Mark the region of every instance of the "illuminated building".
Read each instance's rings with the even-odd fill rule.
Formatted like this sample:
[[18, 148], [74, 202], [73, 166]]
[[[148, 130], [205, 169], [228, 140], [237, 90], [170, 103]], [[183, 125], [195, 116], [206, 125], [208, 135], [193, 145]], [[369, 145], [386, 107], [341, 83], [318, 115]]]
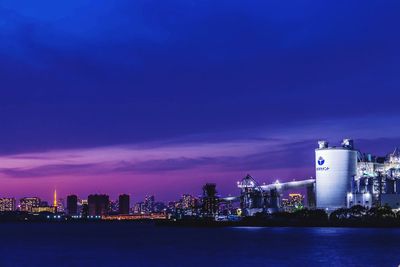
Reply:
[[181, 208], [185, 210], [192, 210], [196, 208], [197, 206], [197, 199], [191, 195], [189, 194], [184, 194], [182, 195], [181, 204]]
[[220, 197], [219, 202], [219, 212], [218, 210], [219, 215], [227, 216], [229, 215], [233, 215], [237, 214], [237, 207], [234, 207], [233, 202], [225, 199], [221, 199]]
[[342, 207], [346, 207], [346, 195], [351, 189], [351, 180], [357, 175], [357, 150], [354, 149], [352, 140], [344, 139], [341, 147], [329, 147], [327, 141], [319, 141], [319, 146], [315, 151], [316, 184], [317, 206], [318, 208], [322, 208], [328, 210], [334, 210]]
[[174, 203], [174, 208], [177, 209], [182, 209], [182, 202], [180, 201], [176, 202], [172, 202]]
[[292, 212], [303, 208], [304, 206], [304, 199], [303, 195], [299, 194], [289, 194], [289, 198], [287, 199], [282, 199], [282, 209], [287, 212]]
[[16, 208], [16, 203], [15, 198], [0, 198], [0, 211], [14, 211]]
[[41, 202], [40, 198], [36, 197], [26, 197], [21, 199], [20, 200], [20, 211], [28, 212], [32, 212], [33, 208], [35, 207], [39, 207]]
[[282, 198], [281, 203], [282, 210], [286, 212], [291, 212], [293, 211], [291, 206], [290, 205], [289, 199], [285, 198]]
[[166, 215], [163, 213], [152, 213], [150, 214], [129, 214], [111, 215], [107, 215], [102, 217], [102, 220], [145, 220], [143, 219], [150, 220], [163, 220], [167, 219]]
[[64, 199], [62, 199], [60, 198], [57, 202], [57, 192], [55, 189], [53, 199], [53, 204], [54, 212], [62, 213], [65, 212], [65, 208]]
[[144, 210], [141, 211], [147, 213], [152, 213], [154, 210], [155, 197], [153, 195], [151, 196], [146, 196], [144, 202]]
[[108, 195], [100, 195], [97, 194], [93, 195], [89, 195], [88, 200], [88, 209], [89, 216], [102, 216], [107, 214], [109, 210], [109, 203], [110, 203]]
[[53, 205], [52, 206], [49, 205], [47, 201], [41, 201], [36, 207], [36, 205], [32, 207], [31, 212], [36, 213], [40, 213], [44, 212], [49, 213], [57, 213], [57, 206], [53, 206], [57, 203], [56, 201], [56, 197], [57, 195], [55, 190], [54, 195]]
[[170, 213], [174, 213], [176, 211], [175, 204], [176, 206], [176, 202], [174, 201], [170, 201], [169, 203], [168, 201], [167, 208], [166, 206], [168, 212]]
[[198, 203], [198, 199], [189, 194], [183, 194], [182, 197], [179, 202], [174, 202], [174, 206], [171, 210], [170, 206], [168, 209], [168, 212], [173, 213], [178, 213], [182, 215], [183, 216], [192, 216], [197, 213]]
[[356, 205], [360, 205], [366, 207], [387, 205], [394, 209], [400, 208], [400, 152], [397, 148], [391, 153], [383, 157], [374, 156], [370, 154], [362, 153], [354, 148], [354, 142], [350, 139], [344, 139], [339, 147], [335, 147], [329, 146], [327, 141], [318, 141], [319, 147], [315, 150], [316, 168], [316, 203], [318, 208], [323, 208], [329, 211], [339, 208], [350, 207]]
[[71, 195], [67, 196], [67, 213], [70, 215], [77, 215], [78, 213], [78, 199], [76, 195]]
[[[271, 184], [259, 184], [254, 178], [247, 174], [242, 180], [237, 182], [237, 186], [241, 189], [240, 206], [243, 216], [253, 216], [258, 213], [263, 212], [275, 212], [279, 211], [281, 202], [281, 195], [286, 191], [301, 188], [306, 188], [308, 192], [313, 192], [313, 188], [315, 183], [315, 179], [300, 180], [302, 181], [279, 182], [279, 180]], [[224, 201], [235, 201], [237, 197], [229, 197], [221, 199]], [[309, 208], [313, 204], [309, 203]], [[313, 199], [311, 195], [309, 200]]]
[[137, 214], [145, 213], [144, 203], [143, 202], [139, 202], [135, 204], [133, 210], [134, 213]]
[[57, 212], [62, 213], [64, 213], [66, 209], [65, 206], [66, 208], [64, 201], [64, 199], [60, 198], [58, 201], [57, 208]]
[[42, 205], [38, 207], [33, 207], [32, 210], [33, 213], [39, 213], [43, 212], [54, 213], [55, 211], [55, 210], [53, 206], [42, 206]]
[[304, 206], [304, 199], [303, 195], [297, 193], [295, 194], [289, 194], [289, 201], [290, 205], [292, 205], [296, 210], [298, 209], [302, 209]]
[[129, 214], [130, 208], [130, 196], [126, 194], [123, 194], [119, 196], [119, 214]]

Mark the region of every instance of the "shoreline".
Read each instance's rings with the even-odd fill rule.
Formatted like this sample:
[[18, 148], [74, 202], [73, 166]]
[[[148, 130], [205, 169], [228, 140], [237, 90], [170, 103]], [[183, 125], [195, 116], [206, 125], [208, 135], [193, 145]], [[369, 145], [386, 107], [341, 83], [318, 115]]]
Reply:
[[400, 222], [342, 222], [338, 223], [326, 222], [280, 222], [272, 221], [248, 222], [212, 221], [158, 221], [155, 226], [176, 227], [197, 227], [201, 228], [206, 227], [212, 228], [227, 227], [278, 227], [317, 227], [350, 228], [400, 228]]
[[106, 220], [79, 220], [57, 221], [38, 220], [36, 221], [16, 221], [8, 220], [0, 221], [0, 225], [5, 224], [63, 224], [61, 225], [70, 224], [74, 225], [85, 224], [123, 224], [146, 225], [153, 225], [156, 227], [192, 228], [220, 228], [243, 227], [249, 227], [282, 228], [286, 227], [301, 228], [375, 228], [400, 228], [400, 222], [342, 222], [338, 223], [324, 222], [288, 222], [266, 221], [261, 221], [257, 222], [251, 221], [241, 221], [237, 222], [231, 221], [209, 221], [195, 220], [191, 221], [187, 220], [174, 221], [168, 220], [149, 220], [146, 219], [142, 220], [112, 220], [114, 221]]

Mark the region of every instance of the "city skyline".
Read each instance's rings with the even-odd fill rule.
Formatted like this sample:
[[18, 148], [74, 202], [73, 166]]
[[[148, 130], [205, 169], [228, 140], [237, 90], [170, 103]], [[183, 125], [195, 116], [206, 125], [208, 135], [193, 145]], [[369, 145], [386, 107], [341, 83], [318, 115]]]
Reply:
[[[107, 194], [116, 199], [121, 194], [129, 194], [133, 200], [139, 200], [149, 195], [154, 195], [161, 196], [159, 200], [165, 202], [171, 201], [182, 195], [187, 193], [195, 195], [201, 195], [201, 186], [208, 182], [218, 182], [221, 177], [211, 178], [204, 178], [201, 173], [198, 173], [198, 179], [191, 184], [188, 184], [187, 188], [180, 187], [176, 188], [172, 188], [167, 192], [158, 194], [160, 189], [155, 189], [151, 192], [146, 191], [139, 187], [122, 190], [125, 185], [117, 186], [115, 190], [105, 187], [101, 190], [95, 190], [88, 185], [83, 191], [73, 183], [68, 191], [61, 187], [52, 187], [48, 185], [43, 185], [51, 191], [43, 192], [42, 183], [36, 180], [31, 181], [36, 184], [21, 192], [19, 189], [9, 191], [0, 188], [0, 197], [14, 197], [17, 199], [28, 196], [37, 196], [44, 199], [50, 199], [56, 189], [60, 195], [65, 196], [73, 194], [85, 196], [92, 194]], [[313, 167], [314, 161], [313, 154], [313, 150], [316, 146], [315, 139], [312, 147], [302, 147], [308, 151], [304, 152], [306, 161], [302, 164], [307, 164], [304, 169], [305, 176], [298, 176], [298, 169], [290, 170], [286, 176], [285, 170], [278, 170], [276, 176], [271, 176], [266, 179], [258, 174], [268, 173], [269, 174], [273, 172], [269, 169], [264, 172], [255, 168], [251, 173], [261, 181], [271, 183], [279, 180], [283, 182], [288, 181], [306, 179], [315, 176], [315, 171]], [[226, 184], [219, 185], [219, 195], [233, 195], [237, 194], [237, 190], [235, 182], [245, 176], [246, 172], [242, 172], [241, 170], [237, 170], [238, 166], [232, 166], [238, 162], [233, 158], [227, 156], [225, 164], [228, 164], [236, 170], [228, 173], [228, 176], [223, 177]], [[378, 155], [384, 156], [393, 151], [395, 146], [389, 144], [386, 146], [380, 146], [379, 149], [365, 151], [369, 153], [372, 151], [381, 151]], [[378, 144], [369, 144], [369, 140], [357, 140], [357, 148], [364, 147], [376, 147]], [[44, 177], [51, 175], [52, 169], [48, 170], [44, 168], [38, 173], [42, 172]], [[244, 173], [241, 177], [231, 177], [235, 174]], [[82, 168], [91, 171], [92, 166], [85, 166]], [[22, 170], [22, 174], [15, 175], [22, 175], [21, 182], [25, 183], [24, 175]], [[273, 163], [280, 164], [278, 157]], [[387, 147], [390, 148], [383, 153], [382, 150]], [[170, 162], [172, 168], [175, 162]], [[33, 188], [35, 187], [40, 189], [36, 191]], [[168, 163], [163, 167], [168, 168]], [[235, 148], [232, 150], [227, 149], [227, 151], [234, 151]], [[47, 152], [50, 154], [56, 152]], [[307, 143], [300, 145], [305, 146]], [[152, 152], [156, 154], [159, 152]], [[23, 155], [21, 158], [24, 159]]]
[[304, 179], [314, 176], [313, 155], [316, 140], [327, 139], [338, 142], [343, 138], [357, 139], [356, 148], [379, 155], [387, 154], [400, 144], [399, 130], [400, 110], [398, 103], [400, 79], [398, 71], [400, 37], [397, 26], [399, 2], [321, 2], [261, 3], [172, 1], [168, 3], [149, 3], [145, 1], [99, 1], [95, 4], [75, 0], [62, 3], [5, 0], [0, 5], [0, 70], [1, 87], [0, 176], [0, 195], [11, 195], [18, 198], [33, 192], [46, 199], [51, 199], [52, 190], [56, 187], [61, 195], [75, 194], [105, 193], [115, 196], [123, 192], [139, 198], [152, 193], [166, 202], [185, 192], [195, 194], [205, 182], [216, 182], [222, 195], [235, 194], [235, 182], [249, 173], [261, 181]]
[[166, 203], [171, 202], [175, 202], [180, 200], [186, 196], [191, 196], [195, 198], [201, 198], [202, 194], [199, 188], [199, 194], [195, 194], [183, 193], [175, 197], [175, 199], [169, 199], [168, 201], [156, 199], [157, 195], [148, 194], [141, 198], [137, 196], [135, 198], [131, 195], [127, 193], [121, 193], [114, 196], [109, 194], [105, 192], [93, 192], [86, 195], [80, 195], [72, 193], [65, 195], [59, 195], [55, 193], [56, 190], [53, 191], [53, 199], [45, 198], [41, 197], [33, 192], [30, 194], [21, 197], [17, 197], [10, 195], [0, 195], [0, 199], [13, 199], [16, 203], [21, 200], [28, 198], [35, 198], [39, 199], [44, 203], [49, 206], [53, 207], [60, 203], [65, 204], [68, 202], [68, 197], [77, 197], [77, 201], [87, 201], [90, 195], [105, 195], [109, 197], [110, 202], [119, 202], [121, 196], [128, 196], [129, 203], [132, 207], [134, 204], [141, 203], [147, 198], [151, 197], [159, 202]]
[[299, 1], [181, 0], [158, 1], [150, 0], [76, 0], [62, 1], [0, 0], [0, 222], [2, 229], [0, 267], [95, 266], [146, 266], [150, 267], [205, 266], [399, 266], [400, 192], [400, 61], [399, 0], [364, 1], [356, 0]]

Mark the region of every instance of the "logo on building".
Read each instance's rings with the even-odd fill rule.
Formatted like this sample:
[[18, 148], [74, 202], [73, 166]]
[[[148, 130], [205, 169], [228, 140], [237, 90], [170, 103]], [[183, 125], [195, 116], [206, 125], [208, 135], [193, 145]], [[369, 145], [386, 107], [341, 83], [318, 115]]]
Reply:
[[319, 156], [317, 163], [318, 161], [318, 165], [322, 166], [325, 162], [324, 158], [320, 157]]

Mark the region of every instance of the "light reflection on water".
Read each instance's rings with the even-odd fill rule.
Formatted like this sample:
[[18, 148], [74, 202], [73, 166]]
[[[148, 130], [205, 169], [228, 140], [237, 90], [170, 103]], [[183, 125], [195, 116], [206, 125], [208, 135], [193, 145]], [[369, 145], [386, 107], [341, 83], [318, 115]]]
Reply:
[[256, 231], [260, 231], [265, 228], [263, 227], [251, 227], [245, 226], [242, 226], [238, 227], [227, 227], [228, 229], [242, 231], [252, 231], [252, 232]]
[[0, 267], [51, 266], [64, 267], [71, 266], [77, 267], [84, 266], [108, 267], [119, 266], [234, 266], [397, 266], [400, 262], [400, 229], [311, 228], [271, 227], [184, 228], [172, 227], [157, 227], [152, 225], [132, 223], [110, 224], [0, 224], [2, 231], [0, 247]]

